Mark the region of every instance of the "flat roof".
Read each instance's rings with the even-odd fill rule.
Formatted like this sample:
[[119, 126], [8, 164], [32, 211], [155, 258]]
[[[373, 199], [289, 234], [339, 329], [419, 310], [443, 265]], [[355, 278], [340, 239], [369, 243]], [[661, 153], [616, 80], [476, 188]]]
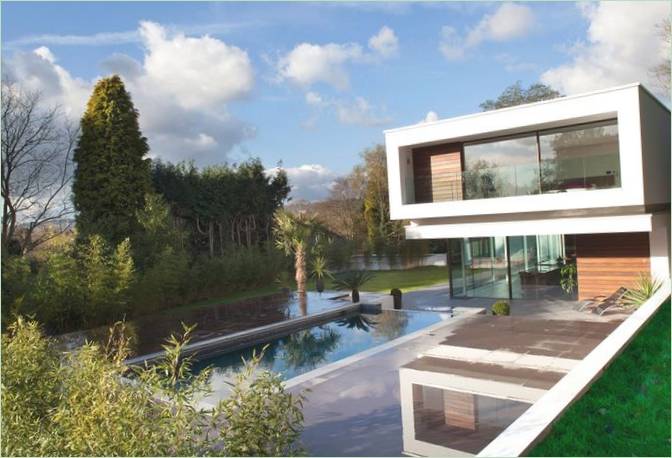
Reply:
[[568, 100], [582, 98], [604, 93], [613, 92], [635, 88], [640, 88], [667, 111], [670, 112], [670, 108], [664, 103], [640, 82], [635, 82], [624, 85], [618, 86], [587, 92], [540, 101], [492, 110], [473, 113], [428, 122], [424, 122], [383, 130], [384, 133], [391, 133], [411, 129], [451, 122], [456, 120], [489, 115], [503, 113], [501, 112], [513, 111], [534, 106], [555, 103]]

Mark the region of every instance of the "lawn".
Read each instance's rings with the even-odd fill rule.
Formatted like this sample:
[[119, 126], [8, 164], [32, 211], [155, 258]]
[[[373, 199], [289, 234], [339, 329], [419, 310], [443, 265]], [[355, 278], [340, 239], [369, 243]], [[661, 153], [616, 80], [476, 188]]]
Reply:
[[670, 456], [670, 338], [670, 304], [668, 300], [650, 322], [581, 399], [571, 406], [555, 425], [547, 437], [530, 452], [529, 456]]
[[[446, 267], [432, 266], [427, 266], [404, 270], [372, 271], [374, 277], [361, 288], [361, 291], [372, 292], [384, 292], [388, 293], [393, 288], [398, 288], [404, 292], [448, 282], [448, 272]], [[315, 286], [314, 280], [310, 279], [308, 283], [309, 290], [314, 290]], [[332, 283], [328, 278], [325, 284], [326, 289], [333, 289]]]
[[[375, 271], [374, 276], [360, 291], [389, 293], [391, 288], [398, 288], [405, 292], [449, 281], [446, 267], [427, 266], [405, 270]], [[230, 303], [241, 300], [273, 294], [279, 291], [279, 284], [269, 285], [215, 298], [183, 305], [175, 308], [182, 310], [186, 308], [194, 308], [212, 305]], [[315, 279], [309, 279], [307, 284], [309, 292], [315, 290]], [[327, 278], [325, 285], [327, 290], [334, 289], [331, 280]]]

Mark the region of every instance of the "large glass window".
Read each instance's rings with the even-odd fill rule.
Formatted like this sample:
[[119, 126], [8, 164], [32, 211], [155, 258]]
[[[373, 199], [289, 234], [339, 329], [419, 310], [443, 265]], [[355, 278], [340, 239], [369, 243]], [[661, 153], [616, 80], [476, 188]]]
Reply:
[[538, 155], [536, 134], [493, 141], [464, 144], [464, 178], [466, 199], [474, 199], [535, 194], [539, 192]]
[[620, 186], [619, 148], [618, 143], [618, 129], [616, 120], [601, 122], [565, 128], [552, 131], [541, 132], [539, 136], [541, 164], [542, 193], [564, 192], [578, 190], [611, 188]]

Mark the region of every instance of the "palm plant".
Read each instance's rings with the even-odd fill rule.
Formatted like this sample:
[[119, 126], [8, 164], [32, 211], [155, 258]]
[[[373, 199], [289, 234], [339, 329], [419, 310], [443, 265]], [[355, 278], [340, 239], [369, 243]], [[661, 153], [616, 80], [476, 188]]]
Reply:
[[352, 301], [356, 303], [360, 301], [359, 293], [359, 289], [367, 282], [371, 280], [374, 276], [371, 272], [364, 270], [354, 270], [342, 274], [336, 277], [335, 278], [333, 283], [335, 288], [341, 290], [351, 290]]
[[277, 247], [281, 249], [288, 255], [293, 255], [295, 264], [295, 277], [298, 295], [305, 295], [307, 274], [306, 273], [306, 263], [307, 255], [313, 245], [317, 243], [318, 237], [318, 227], [313, 217], [309, 216], [304, 213], [295, 215], [283, 210], [279, 210], [276, 214], [274, 220], [274, 233]]
[[350, 329], [356, 329], [368, 332], [370, 329], [375, 328], [376, 322], [371, 319], [363, 314], [360, 313], [355, 315], [350, 316], [337, 321], [336, 324]]
[[633, 288], [629, 288], [623, 297], [623, 305], [630, 307], [638, 307], [655, 294], [658, 289], [663, 285], [661, 280], [652, 278], [649, 274], [640, 273], [639, 277]]
[[320, 293], [324, 291], [324, 281], [325, 277], [333, 277], [327, 266], [327, 261], [325, 257], [321, 255], [317, 255], [314, 259], [312, 263], [312, 269], [311, 276], [315, 278], [315, 282], [316, 290]]

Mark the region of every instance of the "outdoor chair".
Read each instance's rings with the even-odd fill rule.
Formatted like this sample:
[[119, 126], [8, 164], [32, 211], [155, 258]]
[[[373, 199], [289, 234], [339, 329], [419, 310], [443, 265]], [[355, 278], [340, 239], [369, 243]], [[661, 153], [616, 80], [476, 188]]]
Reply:
[[588, 301], [584, 302], [578, 311], [582, 311], [589, 310], [596, 314], [603, 315], [608, 310], [615, 308], [622, 308], [621, 300], [628, 290], [624, 287], [619, 287], [614, 293], [603, 299]]

